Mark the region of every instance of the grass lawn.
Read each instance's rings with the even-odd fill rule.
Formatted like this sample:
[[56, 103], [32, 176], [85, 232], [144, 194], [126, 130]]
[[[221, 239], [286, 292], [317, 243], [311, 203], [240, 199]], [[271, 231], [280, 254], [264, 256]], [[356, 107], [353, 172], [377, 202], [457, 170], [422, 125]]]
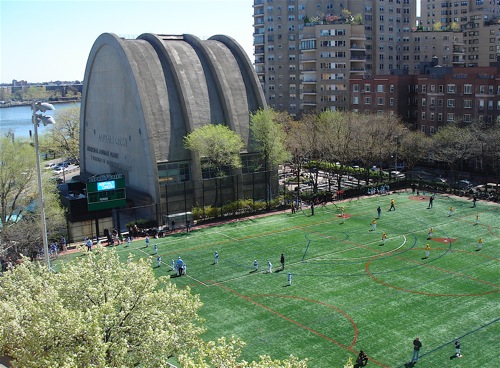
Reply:
[[[164, 263], [154, 271], [159, 275], [175, 275], [170, 266], [171, 260], [182, 257], [187, 266], [187, 276], [171, 278], [181, 288], [189, 286], [194, 294], [199, 294], [204, 305], [199, 313], [206, 319], [207, 339], [234, 335], [246, 341], [243, 358], [251, 361], [264, 353], [281, 360], [292, 354], [301, 358], [308, 358], [310, 367], [342, 367], [349, 357], [355, 358], [362, 348], [370, 357], [369, 366], [402, 367], [411, 359], [414, 338], [418, 336], [423, 344], [418, 367], [492, 367], [497, 359], [500, 332], [499, 309], [500, 205], [481, 202], [474, 209], [470, 200], [441, 195], [437, 195], [432, 209], [427, 209], [428, 196], [414, 196], [409, 192], [343, 202], [315, 208], [314, 217], [308, 208], [293, 214], [289, 212], [200, 229], [151, 240], [151, 245], [146, 249], [144, 240], [136, 240], [128, 249], [121, 245], [117, 247], [124, 260], [130, 252], [142, 257], [153, 254], [153, 244], [157, 244]], [[455, 338], [460, 338], [463, 357], [452, 359]], [[371, 222], [377, 215], [378, 205], [383, 209], [375, 231], [371, 230]], [[280, 253], [286, 256], [285, 270], [280, 270]], [[391, 197], [395, 199], [396, 211], [389, 211]], [[429, 257], [425, 259], [425, 246], [428, 242], [431, 248]], [[477, 241], [480, 236], [484, 241], [482, 249], [478, 251]], [[267, 260], [273, 263], [272, 273], [267, 273]], [[345, 206], [345, 219], [340, 218], [340, 206]], [[214, 265], [214, 251], [219, 252], [219, 263]], [[433, 227], [433, 238], [427, 241], [429, 227]], [[259, 261], [259, 271], [254, 271], [253, 260]], [[382, 232], [387, 232], [387, 243], [382, 242]], [[292, 285], [288, 286], [288, 272], [292, 274]], [[454, 216], [449, 216], [450, 205], [454, 208]]]

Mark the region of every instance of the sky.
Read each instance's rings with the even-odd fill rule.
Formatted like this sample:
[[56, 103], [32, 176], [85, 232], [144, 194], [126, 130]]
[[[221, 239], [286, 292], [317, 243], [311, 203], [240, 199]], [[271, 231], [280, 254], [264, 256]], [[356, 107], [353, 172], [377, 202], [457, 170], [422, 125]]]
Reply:
[[104, 33], [113, 33], [124, 38], [135, 38], [144, 33], [169, 34], [191, 34], [205, 40], [216, 34], [222, 34], [232, 37], [242, 46], [253, 62], [253, 0], [145, 0], [141, 1], [125, 0], [56, 0], [52, 1], [36, 0], [0, 0], [0, 83], [10, 83], [15, 79], [33, 83], [42, 82], [83, 80], [86, 64], [91, 48], [98, 36]]

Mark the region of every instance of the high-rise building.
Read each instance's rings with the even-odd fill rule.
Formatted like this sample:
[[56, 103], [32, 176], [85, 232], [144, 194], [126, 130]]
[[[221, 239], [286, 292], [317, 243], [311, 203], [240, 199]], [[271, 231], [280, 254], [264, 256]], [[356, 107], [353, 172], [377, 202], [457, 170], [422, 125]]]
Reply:
[[500, 55], [500, 0], [480, 0], [458, 1], [434, 0], [421, 0], [421, 12], [419, 22], [420, 28], [425, 31], [449, 31], [460, 32], [463, 36], [466, 66], [469, 67], [485, 67], [496, 60]]
[[[411, 32], [416, 24], [416, 2], [412, 0], [375, 1], [367, 0], [343, 0], [339, 1], [327, 0], [254, 0], [254, 36], [255, 68], [264, 90], [268, 104], [274, 108], [288, 112], [293, 115], [312, 108], [320, 111], [325, 108], [341, 108], [346, 105], [340, 91], [349, 90], [348, 81], [351, 74], [390, 74], [392, 69], [412, 69], [413, 64], [411, 44]], [[310, 80], [312, 72], [314, 68], [316, 81], [332, 77], [338, 82], [323, 86], [317, 85], [311, 95], [311, 86], [305, 86], [302, 79]], [[338, 93], [332, 94], [328, 88], [334, 88]]]

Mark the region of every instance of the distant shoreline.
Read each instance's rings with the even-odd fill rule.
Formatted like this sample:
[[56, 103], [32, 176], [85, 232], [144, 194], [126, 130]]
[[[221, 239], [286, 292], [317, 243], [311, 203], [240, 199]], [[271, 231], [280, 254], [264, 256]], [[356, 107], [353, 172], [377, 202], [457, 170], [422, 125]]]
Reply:
[[[0, 108], [4, 108], [22, 106], [29, 106], [31, 105], [31, 101], [13, 101], [9, 102], [0, 102]], [[77, 103], [81, 102], [81, 99], [68, 99], [66, 100], [48, 101], [52, 104], [67, 103]]]

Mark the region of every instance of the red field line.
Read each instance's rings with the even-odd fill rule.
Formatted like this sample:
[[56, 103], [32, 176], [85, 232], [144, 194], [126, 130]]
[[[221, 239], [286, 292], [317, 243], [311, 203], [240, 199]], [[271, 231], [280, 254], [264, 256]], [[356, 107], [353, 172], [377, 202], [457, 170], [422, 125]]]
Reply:
[[[263, 304], [256, 301], [250, 297], [243, 295], [224, 285], [217, 283], [213, 284], [271, 313], [299, 327], [341, 347], [353, 353], [357, 354], [360, 353], [352, 348], [358, 339], [358, 329], [354, 320], [346, 313], [336, 307], [317, 300], [295, 296], [290, 296], [274, 294], [270, 294], [254, 295], [254, 297], [277, 297], [282, 298], [297, 299], [322, 305], [339, 312], [347, 318], [353, 327], [354, 332], [354, 336], [353, 340], [349, 346], [341, 343], [336, 340], [290, 318], [274, 310]], [[370, 357], [370, 361], [382, 367], [388, 367], [388, 366]]]
[[[401, 291], [417, 294], [431, 296], [479, 296], [483, 295], [496, 293], [500, 292], [499, 287], [500, 286], [488, 281], [482, 280], [459, 273], [442, 268], [433, 266], [428, 264], [423, 264], [423, 266], [454, 275], [467, 278], [471, 280], [497, 288], [496, 290], [485, 291], [481, 293], [463, 294], [434, 293], [431, 293], [422, 291], [418, 291], [396, 286], [382, 280], [374, 276], [371, 272], [369, 268], [372, 261], [378, 257], [374, 257], [365, 264], [365, 270], [368, 275], [376, 282], [388, 287]], [[405, 260], [415, 262], [415, 261], [408, 259]], [[454, 252], [459, 252], [459, 250], [454, 250]]]

